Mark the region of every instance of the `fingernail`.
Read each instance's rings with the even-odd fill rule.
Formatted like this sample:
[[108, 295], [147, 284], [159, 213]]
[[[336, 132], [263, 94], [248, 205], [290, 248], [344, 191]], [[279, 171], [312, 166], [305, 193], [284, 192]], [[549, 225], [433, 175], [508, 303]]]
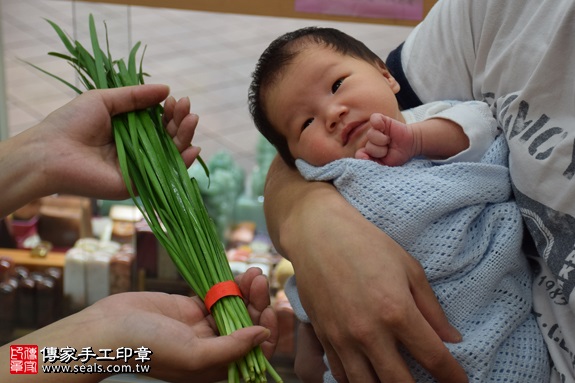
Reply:
[[256, 345], [258, 345], [262, 343], [267, 340], [270, 336], [271, 335], [271, 331], [269, 329], [265, 328], [262, 329], [264, 330], [260, 332], [254, 339], [255, 346]]
[[452, 338], [451, 340], [450, 338], [450, 343], [459, 343], [463, 340], [463, 336], [461, 334], [457, 329], [453, 328], [453, 330], [450, 335]]

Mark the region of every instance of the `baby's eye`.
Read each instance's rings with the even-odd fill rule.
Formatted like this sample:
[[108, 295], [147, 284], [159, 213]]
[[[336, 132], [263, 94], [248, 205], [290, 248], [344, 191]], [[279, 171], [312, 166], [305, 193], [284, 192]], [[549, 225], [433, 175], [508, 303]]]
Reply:
[[306, 129], [313, 121], [313, 118], [309, 118], [311, 119], [306, 120], [302, 126], [302, 131]]
[[331, 89], [332, 93], [332, 94], [337, 92], [337, 91], [341, 85], [343, 81], [343, 78], [341, 78], [334, 82]]

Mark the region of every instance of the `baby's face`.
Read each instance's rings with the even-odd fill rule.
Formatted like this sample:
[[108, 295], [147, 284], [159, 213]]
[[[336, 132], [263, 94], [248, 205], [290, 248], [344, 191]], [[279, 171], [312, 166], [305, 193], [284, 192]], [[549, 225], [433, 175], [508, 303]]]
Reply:
[[357, 150], [365, 146], [370, 116], [374, 113], [381, 113], [398, 120], [403, 121], [395, 95], [399, 90], [399, 86], [393, 77], [384, 69], [359, 59], [344, 55], [326, 47], [312, 46], [301, 51], [291, 64], [287, 66], [277, 82], [272, 85], [265, 93], [265, 107], [271, 123], [287, 140], [290, 151], [294, 158], [300, 158], [313, 165], [320, 166], [339, 158], [354, 157]]

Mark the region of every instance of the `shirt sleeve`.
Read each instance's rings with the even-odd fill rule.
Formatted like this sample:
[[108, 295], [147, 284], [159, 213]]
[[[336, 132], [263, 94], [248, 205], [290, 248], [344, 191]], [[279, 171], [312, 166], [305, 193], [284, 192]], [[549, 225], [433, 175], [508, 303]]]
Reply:
[[439, 101], [422, 105], [422, 106], [402, 111], [407, 123], [411, 123], [434, 118], [441, 118], [452, 121], [461, 126], [464, 132], [469, 139], [469, 147], [456, 155], [444, 160], [435, 160], [433, 161], [440, 164], [458, 162], [476, 162], [480, 160], [498, 135], [500, 131], [489, 107], [486, 103], [478, 101], [469, 101], [465, 102], [451, 101]]
[[436, 3], [425, 18], [409, 35], [403, 45], [400, 54], [400, 59], [403, 72], [414, 92], [423, 103], [439, 100], [462, 100], [483, 99], [475, 97], [473, 85], [477, 75], [481, 75], [481, 68], [476, 65], [477, 45], [477, 35], [481, 36], [483, 25], [482, 21], [487, 7], [487, 1], [453, 0], [441, 0]]

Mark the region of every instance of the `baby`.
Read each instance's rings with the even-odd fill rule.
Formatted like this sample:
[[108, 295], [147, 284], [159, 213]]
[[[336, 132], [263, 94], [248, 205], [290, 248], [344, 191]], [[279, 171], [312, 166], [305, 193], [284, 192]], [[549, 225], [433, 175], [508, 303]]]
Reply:
[[[389, 235], [421, 263], [432, 286], [450, 321], [463, 334], [463, 342], [446, 345], [466, 371], [470, 381], [545, 382], [549, 380], [549, 364], [546, 348], [531, 310], [531, 271], [521, 247], [523, 229], [519, 210], [511, 198], [511, 187], [507, 165], [507, 146], [486, 103], [476, 102], [437, 102], [401, 112], [396, 99], [399, 86], [380, 58], [359, 41], [335, 29], [310, 27], [288, 33], [273, 41], [260, 58], [254, 73], [249, 95], [250, 112], [258, 129], [276, 148], [286, 163], [297, 168], [307, 180], [332, 182], [339, 192], [367, 218]], [[310, 322], [300, 303], [294, 277], [285, 288], [299, 320]], [[433, 381], [432, 377], [409, 356], [404, 355], [417, 382]], [[323, 381], [334, 381], [328, 369]]]

